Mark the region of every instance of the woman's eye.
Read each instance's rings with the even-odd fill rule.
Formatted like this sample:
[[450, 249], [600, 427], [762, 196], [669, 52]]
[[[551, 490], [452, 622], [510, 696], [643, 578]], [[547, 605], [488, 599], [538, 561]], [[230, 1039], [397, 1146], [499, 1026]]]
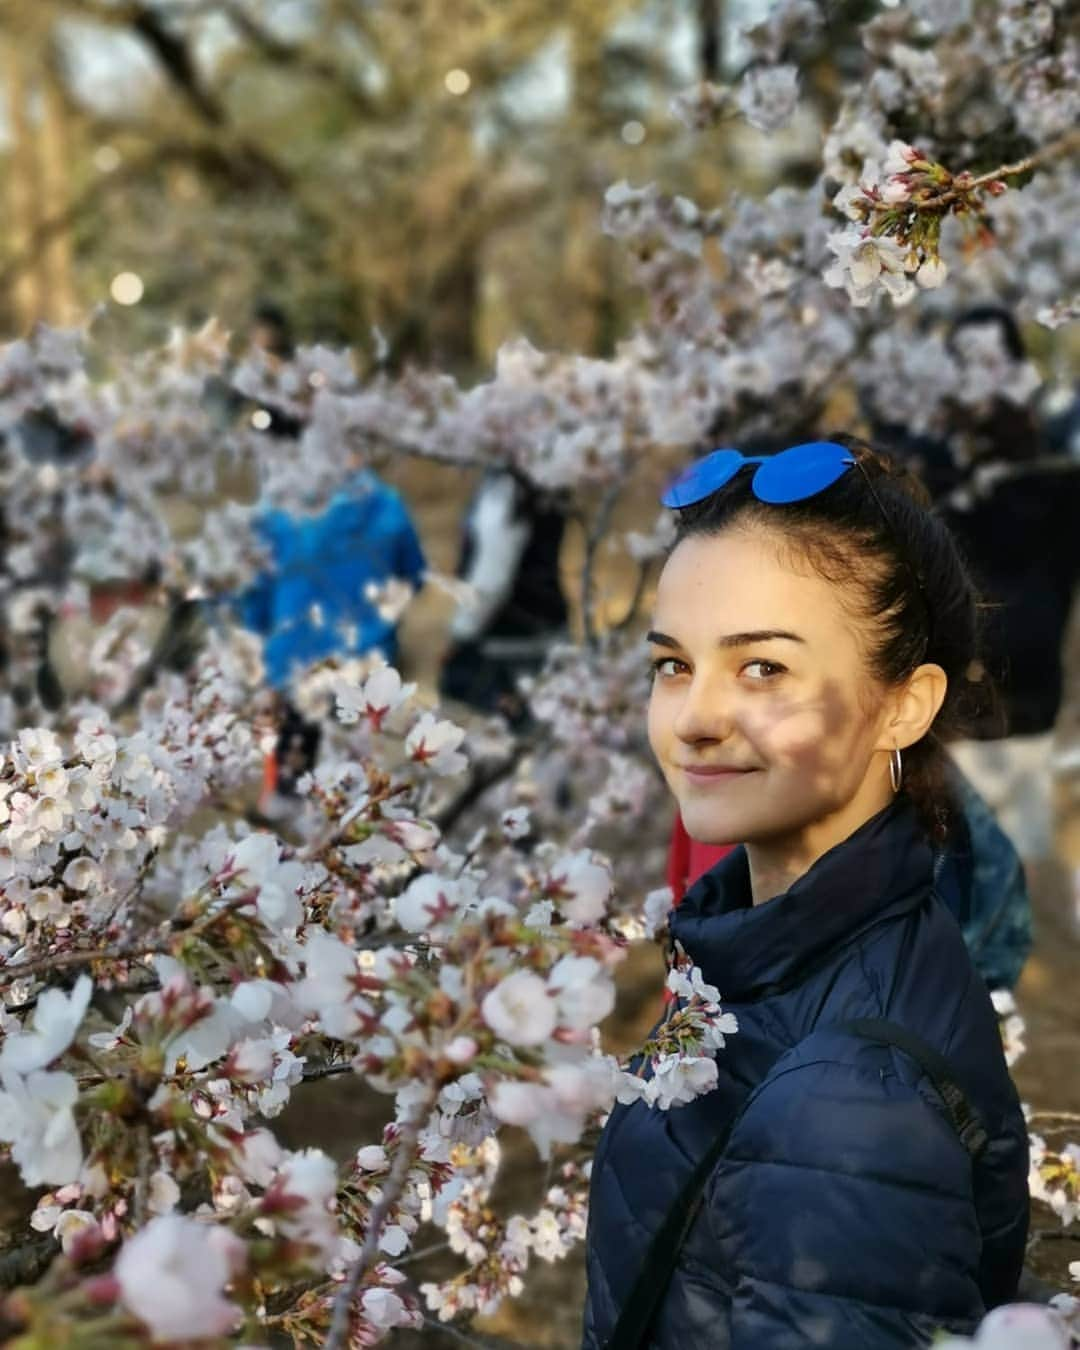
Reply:
[[655, 660], [651, 663], [651, 672], [654, 677], [670, 678], [686, 669], [685, 663], [674, 658], [669, 657]]
[[778, 663], [765, 660], [757, 659], [747, 663], [742, 667], [743, 673], [749, 673], [752, 681], [762, 681], [770, 679], [786, 671], [786, 667]]

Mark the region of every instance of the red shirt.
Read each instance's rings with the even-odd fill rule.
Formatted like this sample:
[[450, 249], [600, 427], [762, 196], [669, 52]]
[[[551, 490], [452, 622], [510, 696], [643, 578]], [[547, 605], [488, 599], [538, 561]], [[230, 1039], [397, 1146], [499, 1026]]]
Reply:
[[678, 905], [689, 886], [721, 859], [731, 852], [735, 845], [707, 845], [692, 839], [685, 830], [680, 815], [676, 812], [669, 848], [667, 872], [667, 880], [673, 894], [673, 904]]

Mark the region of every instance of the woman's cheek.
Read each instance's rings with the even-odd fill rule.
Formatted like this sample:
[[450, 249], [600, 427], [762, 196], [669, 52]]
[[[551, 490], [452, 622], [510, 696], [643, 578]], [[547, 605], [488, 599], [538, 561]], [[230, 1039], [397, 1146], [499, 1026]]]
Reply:
[[838, 726], [831, 735], [828, 719], [820, 702], [809, 703], [785, 701], [748, 709], [742, 722], [746, 737], [771, 764], [797, 766], [843, 761], [845, 752]]
[[664, 691], [660, 686], [659, 677], [656, 677], [651, 688], [647, 709], [647, 733], [650, 746], [654, 755], [662, 765], [664, 760], [664, 747], [670, 736], [671, 712], [664, 707]]

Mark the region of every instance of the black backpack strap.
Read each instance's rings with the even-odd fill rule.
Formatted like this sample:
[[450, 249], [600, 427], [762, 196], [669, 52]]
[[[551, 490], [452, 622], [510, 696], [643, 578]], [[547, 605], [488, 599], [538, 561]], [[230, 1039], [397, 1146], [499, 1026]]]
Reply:
[[941, 1098], [950, 1121], [963, 1145], [974, 1161], [987, 1145], [989, 1138], [981, 1120], [957, 1081], [950, 1063], [940, 1052], [900, 1025], [883, 1019], [855, 1019], [836, 1024], [835, 1029], [850, 1032], [865, 1039], [893, 1046], [909, 1056], [923, 1071]]
[[[712, 1142], [691, 1173], [654, 1236], [629, 1298], [622, 1308], [612, 1334], [603, 1343], [602, 1350], [642, 1350], [647, 1346], [653, 1319], [666, 1294], [683, 1245], [700, 1210], [711, 1173], [719, 1161], [742, 1114], [740, 1110]], [[952, 1126], [974, 1162], [988, 1143], [987, 1131], [959, 1085], [947, 1059], [920, 1038], [899, 1025], [884, 1019], [854, 1019], [819, 1029], [836, 1030], [900, 1049], [919, 1065], [940, 1096]]]
[[629, 1298], [623, 1306], [612, 1334], [603, 1343], [602, 1350], [639, 1350], [647, 1345], [652, 1322], [664, 1297], [678, 1261], [681, 1249], [700, 1210], [709, 1178], [723, 1152], [738, 1119], [737, 1114], [712, 1142], [693, 1170], [653, 1238]]

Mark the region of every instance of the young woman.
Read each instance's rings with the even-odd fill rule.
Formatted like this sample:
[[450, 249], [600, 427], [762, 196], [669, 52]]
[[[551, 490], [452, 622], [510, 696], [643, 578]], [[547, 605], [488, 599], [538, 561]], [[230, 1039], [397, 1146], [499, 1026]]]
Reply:
[[933, 846], [949, 828], [942, 741], [974, 699], [976, 599], [951, 538], [899, 471], [863, 447], [814, 442], [762, 460], [720, 450], [692, 467], [663, 499], [679, 511], [678, 535], [659, 582], [653, 624], [649, 739], [692, 838], [711, 844], [744, 842], [693, 886], [669, 920], [671, 936], [738, 1017], [739, 1030], [717, 1054], [718, 1086], [689, 1104], [663, 1112], [642, 1103], [616, 1107], [605, 1128], [593, 1167], [584, 1347], [652, 1346], [683, 1350], [912, 1350], [943, 1330], [967, 1332], [988, 1308], [1015, 1297], [1028, 1224], [1026, 1131], [986, 988], [975, 973], [958, 926], [934, 891]]

